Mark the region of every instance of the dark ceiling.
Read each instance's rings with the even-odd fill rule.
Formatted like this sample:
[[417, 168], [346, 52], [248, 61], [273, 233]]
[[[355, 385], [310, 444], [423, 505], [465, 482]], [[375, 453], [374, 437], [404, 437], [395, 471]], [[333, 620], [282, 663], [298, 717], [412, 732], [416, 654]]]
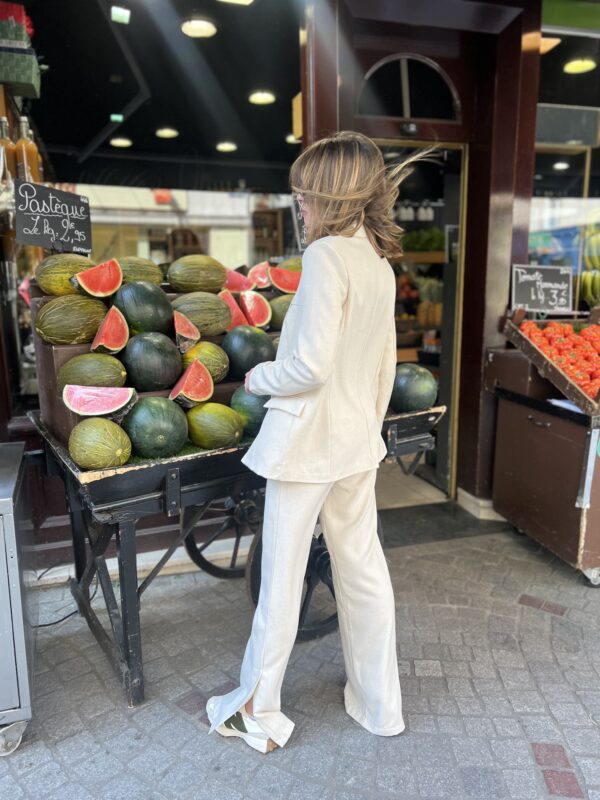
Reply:
[[[299, 44], [299, 13], [293, 0], [257, 0], [247, 7], [209, 0], [125, 0], [120, 4], [131, 9], [130, 25], [118, 25], [108, 20], [108, 0], [35, 0], [26, 6], [35, 27], [34, 47], [50, 69], [43, 76], [42, 98], [30, 108], [60, 181], [71, 181], [194, 188], [237, 188], [240, 178], [250, 186], [263, 189], [285, 189], [288, 168], [299, 148], [284, 140], [292, 128], [291, 98], [300, 91]], [[133, 148], [118, 151], [108, 145], [109, 135], [91, 156], [80, 162], [81, 152], [108, 125], [111, 112], [120, 112], [140, 93], [144, 102], [115, 131], [134, 140]], [[218, 33], [210, 39], [192, 39], [181, 33], [180, 23], [194, 12], [208, 16], [217, 24]], [[259, 87], [273, 90], [278, 98], [272, 106], [253, 106], [248, 101], [248, 94]], [[181, 131], [178, 139], [158, 140], [155, 129], [168, 125]], [[236, 142], [239, 150], [226, 156], [215, 151], [215, 144], [223, 139]], [[134, 75], [139, 66], [141, 85]]]
[[[201, 189], [234, 189], [241, 186], [264, 191], [286, 191], [288, 169], [299, 148], [284, 141], [292, 126], [291, 101], [300, 89], [298, 33], [304, 0], [256, 0], [248, 7], [210, 0], [121, 0], [120, 4], [131, 9], [130, 25], [116, 25], [108, 19], [109, 0], [32, 0], [25, 4], [36, 28], [34, 47], [49, 69], [43, 76], [41, 100], [31, 102], [30, 110], [59, 181]], [[600, 39], [563, 36], [560, 45], [542, 57], [540, 102], [593, 107], [600, 105], [600, 68], [579, 77], [566, 75], [562, 69], [566, 60], [591, 55], [600, 64]], [[212, 39], [193, 40], [181, 34], [180, 22], [193, 13], [205, 14], [215, 22], [219, 32]], [[137, 106], [114, 133], [132, 138], [134, 147], [120, 151], [109, 146], [109, 116], [129, 105]], [[255, 88], [272, 88], [278, 101], [270, 106], [252, 106], [246, 97]], [[177, 128], [181, 136], [172, 140], [157, 139], [155, 129], [165, 124]], [[536, 167], [563, 184], [573, 175], [555, 176], [550, 159], [542, 159]], [[223, 139], [235, 141], [239, 150], [226, 156], [215, 151], [215, 144]], [[592, 194], [600, 193], [600, 177], [592, 177]], [[600, 158], [594, 157], [592, 175], [600, 175]]]

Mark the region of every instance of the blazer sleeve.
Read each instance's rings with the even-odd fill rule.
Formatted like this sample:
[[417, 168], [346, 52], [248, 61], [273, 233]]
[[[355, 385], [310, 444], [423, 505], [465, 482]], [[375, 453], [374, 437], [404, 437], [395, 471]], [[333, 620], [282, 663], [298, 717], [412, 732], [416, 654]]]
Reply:
[[388, 407], [393, 387], [396, 370], [397, 353], [396, 344], [396, 334], [395, 319], [393, 315], [391, 322], [388, 328], [385, 345], [378, 377], [378, 387], [376, 403], [376, 412], [378, 421], [381, 428]]
[[342, 323], [343, 309], [348, 289], [348, 280], [346, 268], [341, 257], [327, 242], [319, 241], [311, 245], [303, 255], [301, 279], [295, 302], [300, 319], [295, 327], [298, 333], [290, 355], [283, 359], [258, 364], [251, 372], [249, 387], [251, 392], [258, 395], [290, 396], [318, 388], [325, 383], [332, 371]]

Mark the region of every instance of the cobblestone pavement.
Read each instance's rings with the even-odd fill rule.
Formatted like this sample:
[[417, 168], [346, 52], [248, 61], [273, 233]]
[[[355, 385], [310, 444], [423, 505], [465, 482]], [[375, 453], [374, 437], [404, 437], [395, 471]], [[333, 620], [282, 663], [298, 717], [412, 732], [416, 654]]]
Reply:
[[[582, 577], [525, 538], [508, 532], [391, 548], [386, 551], [396, 591], [398, 646], [407, 728], [401, 736], [387, 738], [370, 735], [345, 714], [342, 701], [344, 674], [338, 634], [295, 646], [283, 690], [283, 707], [297, 726], [286, 748], [264, 757], [240, 742], [207, 735], [204, 699], [234, 685], [252, 616], [243, 581], [217, 580], [201, 573], [158, 579], [143, 597], [142, 614], [147, 702], [135, 710], [128, 709], [119, 685], [100, 649], [79, 616], [39, 633], [36, 715], [18, 752], [0, 760], [0, 799], [39, 798], [46, 800], [172, 800], [276, 800], [376, 798], [419, 799], [584, 797], [600, 800], [600, 591], [588, 586]], [[66, 588], [43, 591], [43, 616], [53, 619], [71, 603]]]

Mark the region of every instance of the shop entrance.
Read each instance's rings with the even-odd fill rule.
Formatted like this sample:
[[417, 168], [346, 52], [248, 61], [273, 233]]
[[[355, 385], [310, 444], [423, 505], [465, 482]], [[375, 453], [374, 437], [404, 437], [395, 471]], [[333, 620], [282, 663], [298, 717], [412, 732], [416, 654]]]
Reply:
[[[398, 362], [418, 363], [433, 372], [439, 383], [438, 403], [448, 406], [448, 412], [436, 430], [436, 449], [426, 454], [426, 461], [417, 469], [415, 500], [423, 493], [423, 502], [430, 502], [431, 493], [422, 491], [422, 482], [426, 481], [453, 499], [456, 492], [457, 435], [463, 288], [463, 247], [461, 234], [465, 212], [465, 199], [467, 152], [464, 145], [440, 143], [426, 161], [416, 162], [412, 173], [402, 184], [395, 212], [395, 220], [404, 229], [403, 256], [393, 261], [397, 287], [396, 312]], [[416, 151], [429, 147], [434, 143], [379, 138], [378, 142], [388, 166], [398, 163]]]

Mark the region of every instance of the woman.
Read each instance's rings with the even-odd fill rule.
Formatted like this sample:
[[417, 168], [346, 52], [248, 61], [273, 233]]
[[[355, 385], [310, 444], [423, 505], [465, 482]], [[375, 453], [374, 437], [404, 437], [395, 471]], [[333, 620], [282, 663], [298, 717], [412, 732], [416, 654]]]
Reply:
[[224, 696], [210, 698], [206, 706], [211, 728], [226, 736], [237, 736], [262, 753], [285, 745], [295, 724], [280, 711], [280, 689], [297, 632], [303, 582], [313, 531], [319, 517], [330, 556], [347, 679], [343, 696], [347, 713], [370, 732], [388, 737], [404, 731], [396, 649], [394, 595], [384, 554], [376, 531], [375, 471], [387, 452], [380, 432], [392, 389], [396, 366], [395, 277], [386, 257], [399, 254], [401, 229], [393, 223], [392, 212], [401, 180], [408, 174], [407, 161], [387, 174], [381, 152], [371, 139], [357, 133], [343, 132], [314, 143], [298, 157], [291, 170], [291, 184], [301, 210], [310, 243], [303, 256], [301, 283], [285, 318], [276, 360], [259, 364], [246, 375], [246, 390], [257, 395], [271, 395], [265, 406], [269, 409], [258, 435], [242, 461], [255, 472], [267, 478], [262, 543], [262, 580], [259, 599], [242, 665], [240, 687]]

